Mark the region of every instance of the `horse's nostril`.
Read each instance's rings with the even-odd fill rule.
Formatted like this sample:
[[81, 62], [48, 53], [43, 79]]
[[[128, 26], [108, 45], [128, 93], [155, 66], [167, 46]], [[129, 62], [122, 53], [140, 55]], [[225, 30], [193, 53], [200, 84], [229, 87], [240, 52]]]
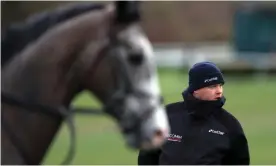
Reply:
[[153, 141], [152, 142], [155, 147], [162, 145], [164, 143], [166, 136], [166, 131], [164, 131], [160, 129], [159, 129], [155, 131], [154, 134]]
[[162, 130], [158, 129], [160, 130], [156, 130], [154, 134], [156, 138], [157, 137], [163, 137], [164, 133], [163, 134]]

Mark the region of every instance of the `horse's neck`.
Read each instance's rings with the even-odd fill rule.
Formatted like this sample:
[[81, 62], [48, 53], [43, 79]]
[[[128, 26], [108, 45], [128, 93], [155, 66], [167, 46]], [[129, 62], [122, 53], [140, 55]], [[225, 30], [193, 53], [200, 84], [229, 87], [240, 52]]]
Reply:
[[76, 74], [72, 68], [79, 65], [74, 65], [80, 61], [80, 53], [85, 51], [88, 44], [94, 49], [86, 56], [93, 60], [95, 59], [92, 55], [100, 49], [101, 43], [106, 37], [108, 29], [110, 25], [110, 20], [114, 9], [106, 8], [106, 9], [89, 12], [80, 16], [78, 16], [72, 21], [67, 21], [61, 25], [58, 26], [51, 29], [34, 43], [30, 45], [5, 68], [3, 73], [4, 77], [4, 81], [5, 91], [12, 91], [20, 96], [30, 98], [32, 101], [37, 100], [43, 100], [46, 104], [50, 103], [54, 104], [61, 104], [65, 102], [71, 102], [64, 98], [68, 92], [65, 90], [72, 89], [71, 81], [73, 80], [72, 76]]
[[[69, 80], [63, 77], [56, 64], [45, 60], [43, 64], [39, 61], [26, 61], [23, 56], [17, 56], [14, 60], [2, 73], [2, 91], [15, 97], [15, 98], [22, 99], [31, 103], [36, 103], [50, 106], [57, 107], [66, 103], [68, 104], [73, 94], [76, 90]], [[19, 138], [19, 144], [23, 145], [25, 153], [32, 158], [34, 164], [39, 164], [43, 157], [54, 136], [58, 130], [62, 119], [59, 117], [48, 116], [38, 110], [36, 112], [23, 110], [19, 107], [2, 104], [3, 117], [11, 127], [11, 132], [16, 133]], [[10, 151], [17, 151], [13, 144], [5, 147], [8, 149], [3, 149], [3, 153]], [[14, 152], [19, 157], [21, 154]], [[3, 139], [10, 139], [7, 136]], [[27, 164], [25, 163], [15, 163], [18, 164]]]
[[[65, 103], [69, 104], [73, 96], [76, 94], [78, 86], [74, 83], [70, 82], [73, 80], [68, 72], [71, 68], [77, 58], [78, 53], [88, 41], [94, 38], [98, 40], [101, 36], [96, 37], [99, 26], [96, 27], [95, 24], [99, 24], [101, 12], [93, 14], [93, 13], [77, 18], [73, 23], [66, 23], [50, 31], [35, 43], [27, 48], [22, 54], [14, 59], [2, 72], [2, 90], [13, 95], [33, 102], [47, 105], [58, 106]], [[29, 112], [27, 113], [19, 108], [10, 106], [4, 104], [2, 107], [4, 113], [4, 117], [10, 124], [13, 130], [21, 139], [26, 151], [32, 158], [34, 163], [39, 163], [42, 159], [47, 150], [48, 147], [59, 128], [62, 119], [58, 117], [49, 117], [42, 114]], [[6, 151], [14, 151], [13, 147], [2, 150], [3, 154]], [[95, 21], [95, 23], [89, 23], [88, 20]]]

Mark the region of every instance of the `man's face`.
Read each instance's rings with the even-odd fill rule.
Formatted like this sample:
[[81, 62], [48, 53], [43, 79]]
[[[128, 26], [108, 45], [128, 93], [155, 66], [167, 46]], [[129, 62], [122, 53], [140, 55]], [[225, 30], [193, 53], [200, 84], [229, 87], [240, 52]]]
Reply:
[[219, 98], [221, 98], [223, 94], [223, 88], [221, 84], [215, 84], [217, 85], [213, 85], [199, 89], [195, 91], [194, 91], [193, 95], [197, 98], [201, 100], [210, 100], [208, 101], [217, 100]]

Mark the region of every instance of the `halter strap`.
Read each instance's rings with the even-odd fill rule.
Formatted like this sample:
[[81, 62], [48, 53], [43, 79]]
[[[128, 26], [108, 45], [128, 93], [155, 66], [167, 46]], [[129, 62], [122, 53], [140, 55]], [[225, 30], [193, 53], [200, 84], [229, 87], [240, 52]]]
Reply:
[[[85, 108], [76, 108], [68, 109], [62, 106], [57, 108], [51, 107], [45, 105], [34, 103], [21, 99], [13, 97], [12, 96], [2, 92], [1, 94], [1, 98], [2, 102], [3, 102], [10, 105], [15, 105], [24, 108], [22, 110], [35, 112], [33, 111], [38, 111], [38, 110], [46, 115], [53, 117], [57, 116], [61, 117], [66, 120], [65, 121], [68, 127], [70, 134], [70, 145], [69, 150], [64, 160], [61, 164], [62, 165], [69, 165], [74, 157], [75, 153], [76, 140], [76, 136], [75, 127], [72, 114], [77, 113], [85, 113], [96, 114], [100, 115], [101, 114], [99, 110], [95, 109]], [[16, 146], [16, 148], [18, 151], [22, 156], [26, 162], [26, 164], [37, 164], [32, 161], [30, 156], [28, 154], [25, 149], [27, 148], [21, 143], [20, 144], [20, 140], [12, 130], [11, 126], [4, 120], [3, 116], [2, 115], [2, 120], [1, 122], [3, 127], [6, 131], [10, 138], [12, 143]]]

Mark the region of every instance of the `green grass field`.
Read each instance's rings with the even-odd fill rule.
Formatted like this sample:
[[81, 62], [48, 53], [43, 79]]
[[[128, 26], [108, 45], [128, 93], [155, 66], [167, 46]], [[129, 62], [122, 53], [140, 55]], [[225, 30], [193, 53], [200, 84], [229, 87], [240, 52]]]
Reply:
[[[260, 165], [265, 164], [276, 164], [276, 81], [276, 77], [258, 79], [249, 77], [247, 78], [234, 78], [226, 75], [226, 83], [224, 87], [224, 91], [227, 101], [224, 107], [239, 119], [243, 127], [248, 138], [251, 157], [251, 164], [256, 164]], [[75, 121], [77, 128], [77, 152], [72, 164], [88, 164], [86, 165], [101, 164], [109, 165], [118, 164], [137, 164], [137, 152], [126, 147], [123, 137], [117, 130], [116, 124], [107, 116], [95, 116], [77, 115]], [[180, 70], [166, 69], [159, 69], [159, 75], [162, 92], [166, 103], [182, 100], [181, 92], [187, 85], [187, 74]], [[47, 154], [44, 164], [59, 164], [64, 158], [69, 146], [69, 134], [66, 127], [63, 125], [61, 130], [58, 134]], [[101, 105], [86, 92], [75, 98], [74, 104], [81, 106], [99, 106]]]

